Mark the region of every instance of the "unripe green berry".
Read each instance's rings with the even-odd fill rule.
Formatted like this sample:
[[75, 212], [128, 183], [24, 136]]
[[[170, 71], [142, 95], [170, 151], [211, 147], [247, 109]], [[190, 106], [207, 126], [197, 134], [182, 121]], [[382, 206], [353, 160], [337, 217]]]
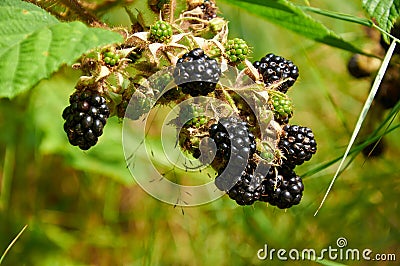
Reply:
[[171, 25], [167, 22], [163, 21], [158, 21], [150, 27], [150, 40], [154, 42], [164, 43], [169, 41], [171, 39], [172, 35], [173, 34]]
[[246, 59], [250, 51], [249, 47], [245, 41], [239, 38], [235, 38], [235, 39], [228, 40], [226, 44], [225, 45], [225, 52], [226, 56], [230, 63], [236, 64], [240, 63]]
[[293, 108], [292, 103], [288, 96], [285, 94], [279, 91], [272, 90], [268, 90], [269, 98], [268, 103], [270, 108], [273, 112], [274, 113], [274, 117], [276, 121], [285, 123], [292, 117], [293, 113]]

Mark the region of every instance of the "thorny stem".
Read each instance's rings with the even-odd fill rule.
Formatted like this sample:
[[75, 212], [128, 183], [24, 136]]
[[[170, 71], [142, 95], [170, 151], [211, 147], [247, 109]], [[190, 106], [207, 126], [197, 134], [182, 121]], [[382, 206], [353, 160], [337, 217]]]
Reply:
[[222, 89], [222, 91], [225, 97], [229, 104], [233, 109], [236, 114], [239, 114], [239, 110], [238, 110], [234, 101], [228, 92], [224, 89]]
[[76, 0], [63, 0], [43, 1], [43, 2], [36, 0], [25, 0], [46, 10], [58, 18], [62, 20], [68, 20], [68, 15], [66, 15], [57, 11], [52, 10], [51, 7], [58, 4], [62, 5], [71, 11], [72, 14], [75, 15], [82, 21], [89, 25], [99, 27], [104, 27], [107, 25], [100, 21], [96, 16], [91, 13], [83, 6]]
[[176, 0], [171, 0], [170, 3], [170, 8], [169, 6], [170, 12], [169, 23], [172, 24], [173, 24], [174, 18], [174, 13], [176, 5]]
[[175, 22], [178, 22], [184, 20], [193, 20], [201, 23], [208, 24], [209, 24], [209, 21], [194, 17], [182, 17], [175, 20]]
[[100, 26], [100, 25], [104, 26], [105, 24], [98, 20], [94, 15], [90, 13], [76, 0], [62, 0], [63, 4], [70, 8], [84, 21], [89, 24], [93, 26]]

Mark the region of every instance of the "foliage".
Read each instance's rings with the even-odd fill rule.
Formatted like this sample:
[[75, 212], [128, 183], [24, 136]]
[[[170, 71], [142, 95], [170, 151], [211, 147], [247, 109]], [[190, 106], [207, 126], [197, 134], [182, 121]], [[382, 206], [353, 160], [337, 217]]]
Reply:
[[[396, 0], [387, 0], [383, 1], [377, 0], [362, 0], [363, 7], [371, 18], [375, 19], [378, 24], [384, 31], [389, 32], [400, 15], [400, 1]], [[386, 42], [388, 39], [386, 35], [385, 35]]]
[[85, 52], [98, 46], [102, 46], [109, 43], [121, 41], [121, 37], [119, 34], [106, 30], [95, 28], [90, 28], [79, 22], [62, 23], [50, 15], [45, 11], [31, 4], [20, 1], [10, 0], [5, 0], [0, 3], [0, 23], [1, 27], [0, 36], [1, 41], [0, 50], [0, 97], [13, 97], [31, 88], [41, 80], [47, 78], [64, 64], [71, 64]]

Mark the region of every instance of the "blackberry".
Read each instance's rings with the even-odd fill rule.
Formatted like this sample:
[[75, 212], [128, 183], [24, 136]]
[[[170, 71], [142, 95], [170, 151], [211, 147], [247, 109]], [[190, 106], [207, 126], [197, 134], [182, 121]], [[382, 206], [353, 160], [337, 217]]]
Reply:
[[281, 124], [286, 124], [292, 116], [293, 114], [293, 108], [292, 103], [288, 96], [285, 94], [278, 91], [270, 90], [268, 90], [269, 97], [268, 102], [268, 104], [270, 108], [273, 112], [275, 121], [276, 121]]
[[306, 161], [310, 160], [312, 156], [316, 152], [317, 148], [317, 144], [314, 138], [314, 134], [310, 128], [294, 125], [285, 125], [283, 128], [283, 132], [281, 136], [277, 147], [281, 150], [282, 154], [285, 158], [283, 158], [283, 163], [289, 167], [293, 168], [297, 165], [301, 165]]
[[271, 167], [266, 177], [262, 182], [262, 194], [260, 197], [260, 201], [267, 202], [274, 206], [276, 206], [281, 209], [289, 208], [295, 205], [299, 204], [302, 198], [304, 187], [302, 180], [293, 170], [287, 167], [283, 166], [281, 167]]
[[362, 150], [363, 155], [370, 158], [377, 157], [381, 156], [385, 150], [386, 146], [386, 145], [382, 138], [380, 141], [371, 143]]
[[221, 71], [216, 60], [210, 58], [206, 55], [202, 49], [197, 48], [185, 54], [179, 59], [178, 59], [176, 67], [173, 74], [176, 84], [178, 84], [184, 94], [189, 94], [193, 97], [201, 95], [205, 96], [215, 90], [216, 84], [219, 80], [221, 73]]
[[252, 205], [256, 201], [260, 199], [264, 192], [264, 186], [262, 183], [266, 176], [262, 174], [262, 171], [255, 172], [257, 165], [253, 160], [249, 160], [249, 162], [242, 174], [238, 180], [234, 185], [234, 186], [227, 191], [228, 196], [232, 199], [236, 201], [237, 204], [242, 205]]
[[150, 27], [150, 40], [154, 42], [164, 43], [169, 41], [171, 38], [173, 34], [171, 25], [167, 22], [163, 21], [158, 21]]
[[367, 77], [371, 75], [370, 71], [366, 68], [366, 66], [362, 64], [360, 56], [362, 55], [358, 54], [354, 54], [350, 59], [348, 62], [347, 67], [348, 72], [354, 77], [358, 79], [361, 78]]
[[62, 117], [65, 121], [64, 126], [64, 130], [67, 134], [70, 143], [74, 146], [78, 146], [83, 150], [87, 150], [96, 144], [99, 136], [101, 136], [108, 117], [110, 113], [109, 109], [106, 103], [106, 99], [97, 92], [89, 90], [82, 91], [78, 91], [71, 95], [69, 100], [70, 104], [63, 111]]
[[201, 9], [203, 14], [202, 17], [202, 19], [207, 20], [211, 20], [217, 17], [217, 8], [213, 0], [204, 0], [204, 1], [200, 6]]
[[235, 38], [235, 39], [230, 40], [229, 39], [225, 45], [225, 53], [230, 63], [237, 64], [245, 60], [247, 57], [249, 53], [249, 48], [246, 42], [243, 40], [239, 38]]
[[277, 90], [286, 93], [289, 88], [293, 85], [299, 76], [299, 72], [297, 66], [293, 62], [275, 54], [269, 53], [258, 61], [254, 61], [253, 65], [258, 71], [262, 76], [264, 82], [268, 87], [272, 85], [277, 86]]
[[[227, 191], [234, 185], [241, 175], [242, 171], [248, 165], [248, 160], [252, 157], [256, 150], [256, 144], [254, 136], [249, 130], [247, 123], [236, 117], [228, 117], [222, 118], [217, 123], [210, 126], [209, 131], [210, 138], [213, 140], [216, 146], [216, 154], [212, 166], [220, 173], [216, 179], [216, 184], [219, 189], [223, 191]], [[230, 167], [227, 169], [228, 163]]]

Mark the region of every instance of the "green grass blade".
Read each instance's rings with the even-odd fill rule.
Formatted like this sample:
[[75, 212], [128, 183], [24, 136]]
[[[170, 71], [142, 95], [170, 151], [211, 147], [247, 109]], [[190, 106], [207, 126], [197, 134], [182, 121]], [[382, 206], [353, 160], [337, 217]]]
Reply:
[[19, 238], [25, 230], [26, 229], [28, 225], [25, 225], [18, 234], [12, 241], [4, 252], [2, 256], [0, 258], [0, 264], [2, 264], [2, 260], [3, 261], [5, 257], [8, 252]]
[[389, 64], [391, 58], [396, 45], [396, 41], [393, 41], [389, 48], [388, 52], [386, 54], [381, 66], [375, 79], [373, 85], [366, 101], [361, 112], [352, 135], [346, 150], [335, 174], [323, 198], [320, 205], [314, 215], [315, 217], [323, 205], [338, 176], [356, 138], [359, 132], [374, 98], [380, 86], [382, 80]]
[[332, 18], [350, 22], [359, 24], [364, 26], [371, 27], [374, 25], [372, 21], [365, 18], [362, 18], [354, 16], [347, 14], [340, 13], [327, 10], [323, 10], [318, 8], [307, 6], [297, 6], [300, 8], [305, 11], [313, 12], [314, 13]]
[[[373, 134], [364, 142], [352, 148], [348, 154], [354, 156], [354, 157], [366, 147], [370, 144], [373, 143], [378, 140], [383, 136], [388, 134], [397, 129], [400, 128], [400, 124], [397, 124], [399, 125], [394, 126], [387, 130], [381, 135], [379, 135], [373, 136]], [[342, 155], [327, 162], [323, 163], [312, 169], [300, 175], [303, 179], [311, 176], [329, 167], [342, 159]], [[347, 164], [345, 168], [347, 168], [348, 165]], [[340, 172], [338, 176], [339, 176], [341, 172]]]
[[11, 194], [11, 185], [14, 173], [15, 161], [16, 158], [15, 145], [14, 143], [10, 143], [6, 148], [4, 159], [3, 168], [2, 178], [0, 192], [0, 211], [8, 209], [10, 196]]
[[320, 260], [313, 260], [317, 263], [322, 265], [331, 266], [346, 266], [346, 264], [344, 264], [328, 260], [324, 259]]

